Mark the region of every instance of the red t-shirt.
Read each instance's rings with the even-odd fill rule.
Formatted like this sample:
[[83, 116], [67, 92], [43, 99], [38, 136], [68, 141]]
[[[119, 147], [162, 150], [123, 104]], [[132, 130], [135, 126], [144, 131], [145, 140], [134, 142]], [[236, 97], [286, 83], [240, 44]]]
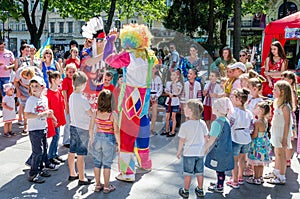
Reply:
[[114, 86], [115, 85], [111, 84], [108, 86], [103, 86], [103, 89], [106, 89], [111, 91], [112, 93], [114, 90]]
[[74, 63], [78, 69], [79, 67], [80, 69], [80, 61], [81, 60], [77, 59], [70, 58], [66, 60], [66, 65], [72, 63]]
[[67, 93], [67, 103], [69, 100], [70, 96], [73, 92], [74, 88], [73, 90], [72, 79], [67, 77], [63, 79], [62, 84], [62, 88], [63, 92], [65, 90]]
[[64, 98], [61, 92], [62, 91], [54, 91], [50, 89], [47, 90], [48, 105], [49, 109], [52, 109], [57, 120], [57, 124], [58, 123], [56, 127], [62, 126], [66, 124], [66, 120], [64, 112], [65, 108], [64, 103]]

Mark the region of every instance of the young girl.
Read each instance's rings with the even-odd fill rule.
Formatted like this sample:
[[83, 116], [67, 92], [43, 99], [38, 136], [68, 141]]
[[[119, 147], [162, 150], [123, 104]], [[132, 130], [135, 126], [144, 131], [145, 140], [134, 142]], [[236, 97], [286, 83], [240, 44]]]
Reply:
[[155, 125], [157, 117], [158, 98], [159, 98], [162, 93], [163, 89], [162, 81], [159, 75], [159, 65], [155, 65], [152, 69], [152, 73], [151, 88], [151, 92], [150, 101], [152, 109], [151, 127], [150, 128], [151, 133], [156, 134], [156, 132], [154, 132]]
[[66, 78], [63, 79], [62, 84], [62, 93], [64, 97], [65, 108], [65, 112], [66, 124], [64, 128], [63, 143], [64, 146], [68, 148], [70, 145], [70, 123], [69, 104], [69, 100], [70, 96], [73, 92], [73, 82], [72, 78], [74, 74], [76, 71], [76, 65], [72, 63], [67, 65], [66, 66]]
[[196, 80], [197, 74], [197, 70], [195, 69], [190, 69], [189, 68], [187, 78], [189, 80], [184, 83], [184, 97], [185, 103], [190, 99], [199, 99], [201, 102], [202, 100], [202, 95], [201, 84], [197, 81]]
[[[100, 92], [98, 98], [98, 107], [97, 112], [94, 113], [91, 119], [89, 130], [90, 140], [90, 145], [92, 148], [92, 153], [94, 157], [94, 173], [96, 185], [95, 186], [95, 192], [101, 191], [103, 189], [103, 193], [108, 193], [114, 191], [116, 187], [109, 183], [111, 167], [114, 158], [116, 153], [116, 147], [119, 142], [118, 117], [117, 113], [114, 110], [114, 97], [111, 91], [105, 89]], [[101, 184], [100, 178], [101, 174], [101, 168], [103, 165], [104, 184], [105, 185]], [[94, 130], [96, 124], [96, 133]]]
[[178, 136], [180, 138], [178, 147], [177, 158], [180, 159], [183, 149], [183, 164], [184, 184], [184, 188], [179, 188], [179, 195], [187, 199], [189, 195], [189, 191], [191, 180], [191, 176], [196, 174], [198, 186], [196, 187], [195, 192], [198, 197], [204, 197], [203, 187], [203, 183], [204, 177], [203, 178], [204, 168], [204, 146], [207, 138], [208, 130], [204, 121], [200, 119], [203, 110], [203, 106], [200, 100], [196, 99], [190, 99], [186, 104], [184, 110], [184, 114], [189, 120], [181, 125]]
[[245, 159], [249, 149], [249, 143], [251, 142], [251, 138], [250, 133], [253, 127], [253, 116], [250, 111], [245, 109], [245, 104], [248, 98], [249, 91], [245, 89], [239, 89], [235, 90], [234, 89], [231, 99], [234, 106], [234, 113], [231, 115], [230, 120], [231, 126], [232, 144], [234, 156], [234, 168], [232, 172], [232, 179], [225, 184], [234, 188], [239, 188], [239, 184], [244, 184], [243, 176], [243, 172], [245, 167]]
[[275, 83], [273, 93], [275, 100], [273, 104], [274, 108], [274, 112], [271, 123], [271, 144], [273, 145], [275, 152], [275, 166], [273, 172], [266, 176], [267, 178], [271, 178], [268, 183], [273, 184], [285, 184], [286, 180], [285, 174], [286, 170], [286, 149], [291, 149], [292, 147], [291, 141], [292, 133], [292, 112], [294, 104], [293, 100], [292, 89], [289, 83], [282, 80], [280, 80]]
[[270, 112], [270, 107], [269, 102], [265, 101], [264, 101], [257, 103], [254, 110], [254, 113], [257, 118], [257, 119], [254, 123], [254, 130], [252, 134], [251, 135], [252, 141], [250, 145], [250, 149], [248, 155], [248, 163], [253, 166], [254, 166], [254, 177], [249, 177], [246, 181], [251, 184], [261, 185], [262, 183], [262, 178], [264, 165], [268, 164], [271, 161], [270, 156], [271, 147], [270, 142], [268, 135], [267, 129], [268, 127], [268, 119], [267, 117]]
[[[296, 87], [297, 81], [296, 76], [294, 72], [288, 71], [284, 71], [281, 76], [283, 79], [283, 80], [287, 81], [291, 85], [293, 93], [294, 105], [295, 108], [297, 108], [298, 104], [298, 100], [297, 85]], [[292, 142], [296, 137], [297, 139], [297, 123], [296, 114], [296, 109], [294, 109], [292, 114], [293, 122], [293, 131]], [[291, 165], [291, 161], [293, 154], [294, 150], [292, 149], [287, 149], [286, 152], [287, 163], [287, 167], [290, 167]]]
[[250, 96], [251, 96], [246, 104], [246, 108], [252, 113], [254, 114], [254, 109], [257, 103], [263, 101], [263, 96], [262, 96], [259, 94], [262, 88], [262, 84], [260, 80], [256, 78], [250, 78], [248, 82], [248, 87], [250, 91]]
[[3, 98], [2, 102], [3, 112], [4, 131], [4, 132], [3, 136], [8, 137], [15, 135], [16, 134], [12, 132], [12, 122], [16, 117], [15, 108], [15, 104], [14, 87], [12, 83], [8, 83], [3, 85], [3, 89], [6, 93], [6, 94]]
[[47, 98], [43, 95], [43, 91], [46, 85], [43, 79], [39, 76], [35, 76], [29, 81], [30, 93], [31, 95], [26, 102], [24, 113], [26, 118], [28, 119], [28, 126], [29, 136], [31, 144], [32, 149], [31, 166], [28, 180], [32, 182], [38, 183], [42, 183], [45, 181], [42, 177], [49, 177], [50, 175], [47, 171], [41, 170], [43, 163], [47, 158], [47, 142], [46, 138], [47, 130], [47, 123], [46, 121], [47, 117], [52, 118], [56, 123], [56, 119], [53, 113], [53, 111], [48, 109], [48, 103]]
[[[166, 123], [165, 132], [161, 133], [161, 135], [167, 135], [167, 137], [173, 137], [175, 136], [176, 120], [176, 115], [179, 110], [179, 107], [180, 103], [178, 95], [181, 93], [182, 89], [182, 85], [179, 81], [179, 77], [176, 71], [173, 71], [171, 74], [171, 81], [167, 82], [165, 91], [168, 97], [167, 97], [165, 105], [166, 105]], [[171, 113], [172, 123], [172, 130], [170, 134], [169, 130], [169, 125], [170, 115]]]
[[[55, 164], [59, 164], [60, 162], [64, 162], [64, 160], [58, 156], [58, 144], [60, 136], [60, 126], [66, 125], [66, 121], [64, 113], [64, 100], [63, 96], [58, 88], [58, 87], [61, 83], [61, 76], [59, 72], [57, 71], [51, 72], [53, 71], [49, 71], [47, 72], [50, 85], [50, 87], [47, 91], [48, 104], [49, 108], [53, 110], [54, 114], [54, 115], [57, 119], [57, 125], [53, 127], [55, 127], [55, 133], [49, 146], [49, 148], [48, 157], [51, 163]], [[50, 131], [50, 128], [48, 128], [48, 135]]]
[[215, 118], [212, 113], [212, 106], [214, 102], [217, 98], [221, 97], [223, 93], [223, 91], [220, 85], [220, 84], [217, 83], [217, 81], [219, 77], [219, 73], [215, 71], [212, 71], [210, 74], [209, 78], [210, 82], [205, 85], [204, 89], [203, 94], [205, 97], [203, 104], [204, 104], [204, 119], [208, 127], [208, 129], [210, 129], [211, 123]]
[[230, 124], [227, 118], [233, 111], [233, 107], [231, 101], [227, 98], [219, 98], [221, 99], [216, 99], [213, 108], [213, 112], [218, 118], [212, 122], [208, 141], [205, 145], [205, 153], [206, 154], [205, 166], [216, 171], [217, 175], [217, 183], [211, 183], [211, 186], [207, 189], [214, 192], [222, 193], [224, 188], [225, 175], [225, 171], [231, 171], [234, 167], [234, 161], [232, 147], [232, 142]]

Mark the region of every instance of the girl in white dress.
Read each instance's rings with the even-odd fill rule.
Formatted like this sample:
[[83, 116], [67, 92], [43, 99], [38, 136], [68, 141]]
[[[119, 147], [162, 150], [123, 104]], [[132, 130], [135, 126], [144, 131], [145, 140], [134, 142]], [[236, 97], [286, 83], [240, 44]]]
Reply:
[[6, 137], [10, 137], [13, 135], [15, 135], [16, 134], [12, 132], [12, 121], [16, 118], [15, 107], [15, 100], [14, 89], [15, 89], [12, 83], [8, 83], [3, 85], [4, 90], [6, 93], [6, 94], [3, 98], [2, 102], [3, 110], [3, 114], [4, 130], [4, 134], [2, 134]]

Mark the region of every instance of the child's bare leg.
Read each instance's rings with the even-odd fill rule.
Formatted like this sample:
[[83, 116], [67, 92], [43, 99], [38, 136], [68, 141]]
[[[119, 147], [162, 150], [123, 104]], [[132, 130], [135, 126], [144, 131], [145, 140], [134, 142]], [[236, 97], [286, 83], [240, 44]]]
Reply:
[[165, 128], [166, 126], [165, 132], [169, 132], [169, 123], [170, 117], [170, 113], [166, 113], [166, 124]]
[[68, 164], [70, 176], [77, 176], [77, 174], [75, 168], [75, 153], [68, 153]]
[[85, 162], [84, 161], [84, 156], [82, 155], [77, 155], [77, 167], [79, 176], [79, 180], [82, 181], [86, 181], [84, 173]]
[[110, 174], [111, 170], [110, 168], [104, 168], [104, 187], [108, 187], [110, 183], [109, 182], [110, 178]]
[[203, 189], [203, 183], [204, 179], [203, 175], [198, 175], [196, 176], [197, 180], [198, 186], [200, 189]]
[[7, 134], [9, 131], [9, 126], [7, 122], [5, 122], [4, 127], [4, 134]]
[[286, 150], [282, 148], [275, 148], [275, 160], [278, 159], [278, 167], [280, 175], [285, 175], [286, 171]]
[[94, 172], [95, 182], [96, 186], [101, 184], [100, 180], [101, 178], [101, 169], [96, 167], [94, 167]]
[[174, 134], [175, 133], [176, 125], [176, 113], [172, 112], [172, 130], [171, 134]]
[[240, 154], [238, 160], [239, 167], [238, 174], [238, 178], [241, 179], [243, 178], [243, 173], [245, 166], [245, 162], [246, 154]]
[[152, 107], [152, 115], [151, 122], [151, 126], [150, 130], [153, 131], [155, 127], [155, 125], [157, 118], [157, 106], [158, 106], [157, 102], [153, 102]]
[[8, 132], [12, 132], [12, 122], [9, 122], [8, 125]]
[[184, 176], [184, 188], [185, 190], [189, 190], [191, 182], [191, 176]]
[[238, 157], [240, 156], [234, 156], [234, 170], [233, 168], [232, 173], [233, 181], [237, 183], [238, 181], [238, 169], [239, 171], [238, 162]]

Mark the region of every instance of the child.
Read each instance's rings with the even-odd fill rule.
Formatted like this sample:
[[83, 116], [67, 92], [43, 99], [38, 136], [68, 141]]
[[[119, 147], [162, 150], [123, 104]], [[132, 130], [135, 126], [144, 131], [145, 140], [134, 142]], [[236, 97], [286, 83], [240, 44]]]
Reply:
[[53, 111], [48, 109], [48, 105], [47, 98], [43, 95], [43, 91], [46, 85], [43, 78], [38, 76], [35, 76], [29, 81], [30, 93], [31, 96], [27, 99], [24, 111], [24, 115], [28, 120], [28, 126], [29, 136], [31, 143], [32, 150], [31, 161], [31, 166], [28, 179], [30, 182], [41, 183], [45, 182], [44, 177], [49, 177], [50, 175], [46, 170], [42, 170], [43, 166], [43, 160], [47, 165], [47, 142], [46, 138], [47, 130], [47, 124], [46, 119], [47, 117], [52, 118], [56, 123], [56, 119], [53, 113]]
[[[69, 180], [71, 181], [79, 178], [78, 186], [91, 184], [90, 180], [86, 179], [84, 173], [84, 156], [87, 155], [87, 150], [89, 138], [89, 130], [90, 116], [92, 115], [92, 111], [89, 103], [87, 99], [83, 94], [83, 90], [85, 89], [88, 78], [84, 72], [78, 71], [73, 76], [73, 81], [74, 91], [71, 95], [69, 100], [70, 112], [70, 121], [71, 119], [70, 128], [70, 148], [68, 156], [68, 164], [70, 173]], [[75, 170], [75, 152], [77, 155], [77, 161], [78, 177]]]
[[[291, 71], [284, 71], [281, 76], [282, 78], [290, 84], [293, 92], [294, 106], [296, 108], [297, 108], [298, 104], [298, 100], [297, 85], [297, 81], [295, 73]], [[296, 113], [296, 109], [295, 109], [292, 114], [293, 124], [293, 131], [292, 142], [296, 137], [297, 139], [297, 124]], [[291, 165], [291, 161], [293, 154], [294, 150], [292, 149], [287, 149], [286, 151], [287, 167], [290, 167]]]
[[16, 134], [12, 132], [12, 122], [16, 117], [15, 108], [15, 104], [14, 87], [12, 83], [8, 83], [3, 85], [3, 89], [6, 94], [3, 98], [2, 101], [3, 113], [4, 131], [3, 137], [10, 137]]
[[[57, 151], [59, 139], [60, 137], [60, 126], [66, 125], [66, 121], [64, 113], [64, 100], [63, 96], [58, 88], [58, 87], [61, 83], [61, 76], [59, 72], [57, 71], [49, 71], [51, 70], [47, 71], [50, 87], [47, 91], [48, 104], [49, 108], [53, 110], [54, 114], [54, 115], [57, 119], [57, 125], [53, 127], [55, 127], [55, 133], [49, 146], [49, 148], [48, 157], [51, 163], [55, 164], [59, 164], [60, 162], [64, 162], [64, 160], [58, 156], [58, 151]], [[50, 128], [48, 128], [48, 133], [49, 135]]]
[[[114, 98], [112, 93], [108, 90], [104, 89], [99, 93], [98, 100], [98, 107], [97, 112], [94, 113], [91, 119], [89, 130], [90, 140], [90, 146], [92, 146], [92, 151], [94, 158], [94, 170], [95, 182], [96, 182], [94, 191], [97, 192], [101, 191], [103, 189], [103, 193], [108, 193], [114, 191], [116, 187], [109, 183], [111, 167], [114, 158], [116, 153], [116, 147], [119, 142], [118, 117], [117, 113], [114, 110]], [[104, 185], [100, 183], [101, 169], [103, 164]], [[97, 129], [94, 133], [95, 124]]]
[[279, 185], [278, 184], [282, 185], [286, 183], [286, 179], [285, 175], [286, 169], [286, 149], [291, 149], [292, 147], [291, 141], [292, 133], [292, 112], [294, 103], [293, 102], [292, 88], [288, 82], [280, 80], [275, 83], [273, 92], [273, 96], [275, 100], [273, 104], [274, 108], [274, 113], [272, 118], [271, 125], [272, 125], [270, 130], [271, 134], [271, 144], [273, 145], [275, 153], [275, 166], [273, 172], [267, 175], [266, 178], [270, 178], [270, 181], [267, 183]]
[[269, 139], [267, 130], [268, 126], [268, 119], [267, 117], [270, 112], [270, 107], [269, 102], [265, 101], [256, 104], [254, 111], [255, 116], [257, 116], [257, 120], [254, 123], [254, 130], [252, 134], [251, 135], [252, 141], [250, 145], [250, 149], [248, 155], [248, 163], [253, 166], [254, 166], [254, 177], [249, 177], [246, 181], [251, 184], [261, 185], [262, 183], [262, 178], [264, 165], [268, 164], [270, 161], [270, 155], [271, 147]]
[[[233, 77], [233, 70], [228, 68], [227, 69], [227, 76], [225, 84], [224, 82], [224, 87], [225, 97], [229, 97], [232, 89], [232, 85], [236, 80], [237, 79]], [[225, 77], [221, 77], [223, 78], [224, 81], [225, 79]]]
[[114, 86], [115, 85], [111, 84], [111, 82], [113, 78], [113, 74], [110, 72], [106, 72], [104, 77], [104, 81], [101, 85], [97, 86], [97, 89], [95, 90], [100, 91], [104, 89], [110, 90], [112, 93], [114, 89]]
[[216, 99], [213, 105], [213, 113], [217, 116], [216, 120], [212, 122], [208, 141], [205, 145], [205, 153], [206, 154], [205, 166], [216, 171], [217, 177], [217, 183], [211, 183], [211, 186], [209, 186], [208, 190], [213, 192], [222, 193], [224, 189], [225, 171], [229, 171], [234, 168], [234, 163], [232, 146], [232, 142], [230, 125], [229, 121], [226, 117], [230, 115], [233, 110], [232, 102], [227, 98], [219, 98], [221, 99]]
[[202, 101], [202, 97], [201, 84], [197, 81], [196, 80], [197, 74], [197, 70], [195, 69], [189, 69], [188, 72], [188, 76], [187, 74], [188, 82], [187, 80], [184, 84], [184, 94], [185, 102], [186, 102], [190, 99], [200, 99], [198, 100]]
[[69, 100], [70, 96], [73, 92], [73, 81], [72, 79], [73, 75], [76, 71], [76, 65], [72, 63], [73, 64], [70, 64], [66, 65], [66, 78], [63, 79], [62, 84], [62, 93], [64, 98], [65, 110], [66, 126], [65, 124], [64, 128], [63, 145], [68, 148], [69, 148], [70, 144], [70, 123], [69, 104]]
[[209, 76], [209, 83], [206, 84], [204, 88], [203, 94], [205, 97], [203, 104], [204, 104], [204, 119], [208, 127], [208, 129], [210, 129], [211, 123], [211, 121], [215, 119], [215, 116], [213, 116], [212, 111], [212, 106], [215, 100], [216, 99], [222, 96], [223, 92], [222, 88], [221, 88], [220, 84], [217, 83], [217, 79], [219, 78], [219, 73], [215, 71], [212, 71]]
[[250, 91], [250, 96], [251, 96], [246, 104], [246, 108], [252, 113], [254, 114], [254, 109], [257, 103], [263, 101], [263, 96], [262, 96], [259, 94], [262, 88], [262, 82], [257, 78], [250, 78], [248, 82], [248, 87]]
[[184, 188], [179, 188], [179, 195], [185, 198], [189, 198], [189, 190], [191, 182], [191, 176], [196, 174], [198, 186], [196, 187], [195, 192], [198, 197], [204, 197], [203, 187], [204, 157], [204, 147], [206, 140], [208, 130], [204, 121], [200, 119], [203, 111], [203, 106], [200, 100], [196, 99], [191, 99], [187, 101], [184, 110], [184, 114], [189, 120], [183, 123], [180, 128], [178, 136], [180, 137], [178, 148], [177, 157], [179, 160], [183, 150], [183, 164], [184, 184]]
[[[173, 137], [175, 136], [176, 120], [176, 115], [179, 110], [180, 101], [178, 96], [179, 96], [182, 90], [182, 85], [179, 80], [179, 76], [176, 71], [173, 71], [171, 74], [171, 81], [169, 81], [167, 82], [165, 91], [167, 96], [166, 103], [165, 102], [166, 108], [166, 123], [165, 132], [161, 133], [161, 135], [167, 135], [167, 137]], [[170, 115], [171, 113], [172, 123], [172, 130], [170, 134], [169, 130], [169, 125]]]
[[244, 73], [246, 72], [246, 68], [244, 64], [240, 62], [239, 62], [232, 64], [228, 66], [228, 70], [229, 69], [233, 70], [232, 76], [235, 80], [232, 84], [231, 90], [230, 94], [232, 94], [234, 90], [241, 88], [242, 88], [241, 83], [240, 76]]
[[232, 172], [232, 179], [225, 184], [233, 188], [239, 188], [239, 184], [244, 184], [243, 176], [243, 172], [245, 167], [245, 159], [249, 149], [249, 143], [251, 142], [251, 138], [250, 134], [253, 127], [253, 116], [250, 111], [245, 109], [245, 104], [248, 98], [249, 91], [245, 89], [238, 89], [233, 91], [233, 93], [231, 96], [231, 100], [234, 106], [234, 113], [231, 115], [230, 120], [231, 126], [232, 144], [234, 156], [234, 168]]
[[154, 132], [155, 125], [157, 117], [158, 98], [161, 96], [163, 89], [162, 81], [159, 75], [159, 65], [155, 65], [152, 69], [151, 89], [150, 103], [152, 108], [152, 114], [150, 130], [152, 134], [156, 134], [156, 132]]

